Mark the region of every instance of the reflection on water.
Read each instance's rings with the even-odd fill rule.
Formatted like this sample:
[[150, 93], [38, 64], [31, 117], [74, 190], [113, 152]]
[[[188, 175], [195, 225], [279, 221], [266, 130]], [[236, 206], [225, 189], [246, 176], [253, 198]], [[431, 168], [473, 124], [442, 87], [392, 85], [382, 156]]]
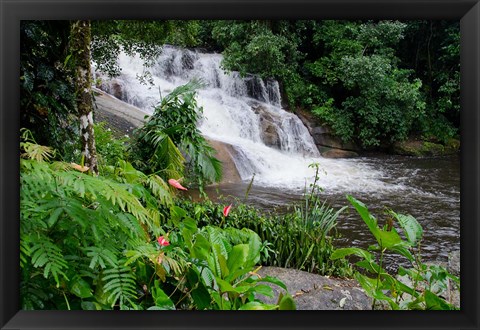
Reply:
[[[425, 261], [441, 260], [446, 262], [449, 252], [460, 250], [460, 165], [459, 156], [420, 158], [396, 156], [376, 156], [356, 160], [368, 165], [372, 168], [379, 169], [384, 173], [382, 181], [393, 189], [383, 189], [377, 192], [364, 193], [358, 190], [352, 193], [354, 197], [366, 204], [371, 212], [379, 219], [379, 224], [383, 223], [383, 210], [391, 209], [398, 213], [410, 214], [418, 220], [424, 229], [424, 237], [422, 247], [422, 253]], [[341, 237], [334, 243], [338, 246], [359, 246], [365, 248], [374, 243], [373, 237], [352, 206], [348, 212], [344, 212], [339, 218], [337, 228]], [[284, 189], [259, 187], [254, 184], [249, 194], [247, 202], [261, 209], [278, 212], [285, 212], [286, 207], [302, 199], [301, 193]], [[248, 182], [240, 184], [228, 184], [207, 188], [207, 193], [212, 199], [216, 199], [220, 196], [229, 199], [236, 197], [244, 201]], [[321, 194], [331, 205], [337, 208], [349, 204], [344, 195], [351, 193], [347, 191], [326, 190]], [[398, 260], [389, 260], [392, 264]]]

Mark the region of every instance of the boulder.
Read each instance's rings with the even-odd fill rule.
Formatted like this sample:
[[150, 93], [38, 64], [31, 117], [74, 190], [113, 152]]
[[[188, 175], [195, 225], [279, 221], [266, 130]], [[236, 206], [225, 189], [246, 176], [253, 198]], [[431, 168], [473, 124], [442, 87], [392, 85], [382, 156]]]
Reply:
[[110, 91], [111, 92], [109, 93], [120, 100], [125, 100], [123, 99], [124, 95], [123, 88], [123, 83], [117, 80], [118, 79], [113, 79], [109, 86]]
[[261, 136], [264, 143], [268, 146], [273, 147], [279, 149], [281, 146], [280, 138], [278, 133], [277, 128], [272, 122], [264, 118], [260, 118], [260, 124]]
[[319, 127], [315, 127], [314, 130], [319, 131], [325, 131], [326, 133], [313, 133], [312, 136], [317, 146], [326, 147], [344, 150], [353, 151], [359, 151], [359, 148], [352, 142], [343, 142], [341, 139], [330, 133], [328, 133], [331, 130], [324, 128], [320, 129]]
[[322, 157], [329, 158], [354, 158], [359, 156], [359, 154], [353, 151], [339, 149], [329, 148], [324, 148], [325, 151], [321, 151], [321, 153]]
[[[372, 299], [368, 297], [360, 286], [355, 280], [345, 279], [337, 279], [288, 268], [272, 267], [263, 267], [257, 272], [261, 277], [269, 276], [276, 277], [286, 284], [289, 293], [295, 299], [297, 310], [371, 310], [372, 303]], [[272, 287], [274, 291], [274, 297], [257, 296], [258, 298], [267, 303], [275, 304], [279, 293], [284, 291], [276, 285], [265, 283]]]
[[252, 109], [259, 117], [259, 122], [262, 141], [268, 146], [280, 149], [281, 145], [280, 137], [279, 135], [277, 126], [275, 125], [275, 121], [274, 114], [268, 111], [265, 107], [258, 103], [252, 104]]
[[214, 148], [216, 152], [214, 156], [222, 162], [223, 173], [223, 177], [221, 183], [236, 183], [241, 182], [241, 178], [239, 174], [235, 164], [232, 156], [234, 153], [233, 147], [229, 144], [219, 141], [210, 139], [206, 139], [213, 148]]
[[[297, 114], [309, 131], [313, 138], [318, 148], [324, 157], [337, 158], [348, 157], [358, 157], [358, 152], [362, 150], [352, 141], [345, 142], [336, 136], [334, 134], [331, 128], [327, 125], [321, 123], [311, 114], [305, 111], [299, 110]], [[340, 150], [337, 152], [331, 152], [325, 156], [321, 151], [326, 148]]]

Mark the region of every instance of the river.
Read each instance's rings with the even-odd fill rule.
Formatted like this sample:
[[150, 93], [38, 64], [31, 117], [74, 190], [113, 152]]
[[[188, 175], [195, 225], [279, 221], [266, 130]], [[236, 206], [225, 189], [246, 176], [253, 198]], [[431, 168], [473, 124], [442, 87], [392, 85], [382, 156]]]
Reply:
[[[344, 196], [350, 192], [355, 198], [363, 202], [382, 224], [385, 219], [383, 212], [386, 208], [393, 210], [397, 213], [410, 214], [416, 218], [424, 229], [422, 244], [422, 256], [424, 261], [447, 261], [448, 253], [460, 250], [460, 159], [459, 155], [443, 157], [429, 157], [423, 158], [385, 155], [358, 158], [356, 161], [367, 164], [383, 172], [384, 176], [381, 180], [387, 185], [398, 186], [399, 189], [382, 190], [376, 193], [371, 191], [366, 192], [332, 191], [324, 190], [320, 196], [335, 209], [350, 204]], [[248, 196], [247, 202], [265, 211], [285, 212], [288, 206], [301, 202], [302, 194], [297, 190], [282, 189], [271, 187], [267, 188], [260, 186], [253, 185]], [[366, 248], [375, 242], [367, 227], [351, 205], [348, 211], [344, 211], [338, 219], [337, 232], [341, 236], [334, 241], [336, 247], [356, 246]], [[227, 184], [211, 186], [206, 189], [207, 194], [215, 201], [219, 198], [228, 200], [232, 197], [236, 197], [243, 201], [248, 185], [248, 181], [238, 184]], [[389, 256], [389, 263], [396, 263], [395, 256]], [[320, 175], [320, 187], [322, 182]]]

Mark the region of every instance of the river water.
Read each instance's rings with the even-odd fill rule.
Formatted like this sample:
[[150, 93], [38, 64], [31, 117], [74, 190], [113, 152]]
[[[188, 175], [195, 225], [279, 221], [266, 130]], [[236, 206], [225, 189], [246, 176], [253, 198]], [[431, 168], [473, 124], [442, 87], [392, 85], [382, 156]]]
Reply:
[[[383, 176], [380, 180], [391, 189], [383, 189], [376, 192], [370, 190], [366, 192], [356, 189], [350, 191], [342, 189], [324, 190], [321, 195], [332, 207], [337, 208], [350, 204], [344, 195], [350, 194], [367, 205], [371, 213], [375, 215], [381, 225], [385, 219], [384, 214], [385, 208], [393, 210], [397, 213], [410, 214], [416, 218], [424, 229], [422, 244], [422, 255], [425, 261], [447, 261], [448, 253], [460, 250], [460, 159], [459, 155], [443, 157], [431, 157], [423, 158], [385, 155], [357, 158], [355, 162], [361, 162], [382, 172]], [[338, 247], [356, 246], [365, 248], [375, 243], [374, 239], [365, 224], [351, 205], [348, 211], [344, 211], [338, 218], [337, 230], [340, 237], [335, 240], [334, 244]], [[253, 185], [247, 198], [248, 203], [266, 211], [285, 212], [288, 206], [301, 202], [302, 195], [301, 191], [258, 186]], [[213, 199], [232, 200], [233, 195], [243, 201], [248, 185], [248, 181], [240, 184], [226, 184], [207, 188], [207, 194]], [[396, 256], [390, 256], [387, 260], [390, 264], [398, 262], [403, 264], [404, 260], [396, 260]], [[318, 185], [322, 186], [322, 174]]]

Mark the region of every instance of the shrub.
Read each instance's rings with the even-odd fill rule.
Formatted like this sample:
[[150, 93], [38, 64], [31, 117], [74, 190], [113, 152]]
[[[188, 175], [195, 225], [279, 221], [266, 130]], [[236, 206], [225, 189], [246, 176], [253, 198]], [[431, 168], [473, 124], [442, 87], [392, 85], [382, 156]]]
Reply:
[[143, 126], [134, 133], [134, 140], [132, 144], [132, 156], [136, 157], [134, 163], [139, 169], [148, 173], [157, 173], [165, 179], [185, 177], [187, 181], [197, 184], [201, 191], [206, 183], [216, 182], [221, 179], [222, 174], [220, 161], [213, 157], [214, 149], [210, 147], [196, 126], [203, 108], [197, 106], [195, 98], [197, 89], [203, 85], [199, 81], [194, 80], [185, 85], [178, 87], [164, 98], [155, 109], [154, 113]]
[[111, 129], [107, 128], [105, 122], [100, 122], [94, 125], [95, 142], [96, 146], [98, 161], [101, 165], [114, 165], [120, 160], [125, 158], [124, 146], [128, 139], [127, 137], [121, 138], [119, 139], [115, 138]]

